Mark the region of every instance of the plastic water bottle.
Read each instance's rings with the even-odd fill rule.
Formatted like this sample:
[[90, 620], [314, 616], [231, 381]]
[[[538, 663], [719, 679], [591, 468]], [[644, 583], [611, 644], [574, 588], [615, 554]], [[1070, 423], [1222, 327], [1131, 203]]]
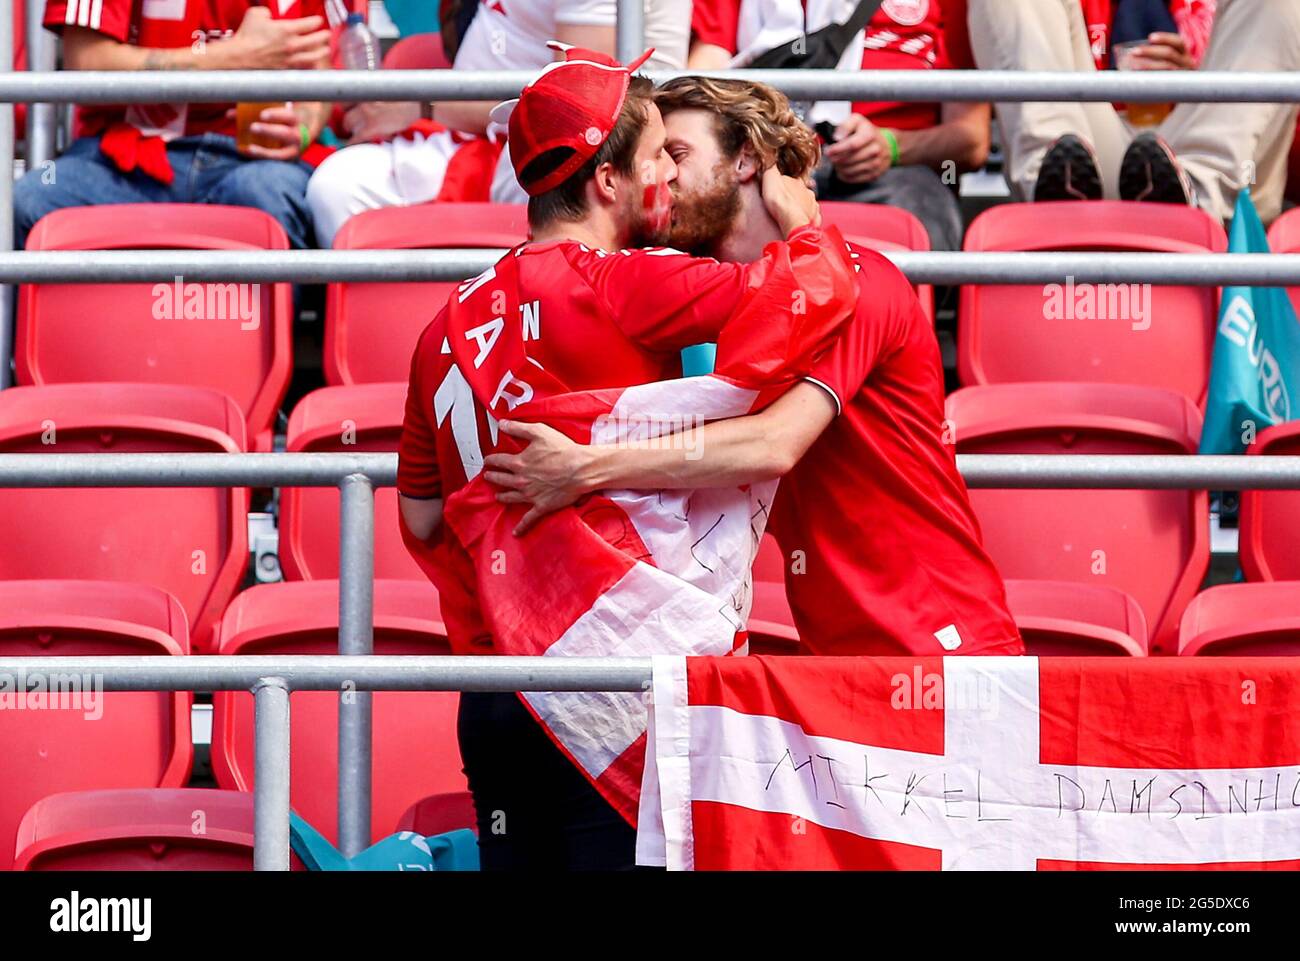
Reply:
[[379, 40], [368, 27], [362, 14], [354, 13], [348, 15], [344, 29], [339, 38], [339, 51], [343, 68], [349, 70], [375, 70], [380, 68], [381, 57]]

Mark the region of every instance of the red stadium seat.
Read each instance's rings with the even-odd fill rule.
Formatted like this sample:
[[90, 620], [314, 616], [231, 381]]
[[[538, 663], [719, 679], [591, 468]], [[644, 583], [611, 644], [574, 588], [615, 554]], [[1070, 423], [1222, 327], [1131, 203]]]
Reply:
[[1027, 654], [1041, 656], [1146, 656], [1148, 647], [1148, 634], [1145, 618], [1137, 602], [1125, 592], [1098, 584], [1014, 579], [1005, 582], [1009, 607], [1024, 640]]
[[[401, 382], [323, 388], [305, 396], [289, 417], [287, 451], [334, 452], [396, 452], [400, 439], [407, 385]], [[282, 488], [280, 506], [280, 559], [286, 580], [333, 579], [339, 577], [339, 491], [334, 488]], [[403, 544], [400, 534], [396, 490], [390, 487], [375, 490], [375, 577], [428, 581]]]
[[[251, 793], [210, 789], [162, 788], [65, 792], [42, 798], [26, 813], [18, 829], [14, 868], [28, 871], [143, 870], [188, 871], [247, 871], [253, 869], [254, 807]], [[291, 870], [306, 870], [297, 857], [290, 853]]]
[[[35, 675], [28, 675], [23, 689], [13, 677], [0, 699], [0, 755], [7, 775], [0, 779], [0, 870], [11, 868], [15, 834], [24, 815], [35, 802], [55, 792], [93, 788], [177, 787], [187, 782], [193, 760], [190, 726], [191, 693], [185, 692], [102, 692], [102, 682], [67, 674], [58, 684], [51, 676], [38, 688]], [[189, 650], [185, 615], [177, 601], [161, 590], [136, 584], [67, 580], [0, 581], [0, 657], [54, 657], [107, 655], [186, 655]]]
[[[207, 387], [228, 393], [244, 413], [253, 450], [270, 451], [274, 419], [290, 379], [292, 307], [290, 285], [178, 284], [41, 284], [21, 286], [16, 335], [16, 375], [19, 383], [38, 385], [97, 381], [181, 384]], [[27, 241], [28, 250], [108, 250], [126, 248], [201, 250], [284, 250], [289, 246], [282, 227], [266, 213], [247, 207], [177, 204], [82, 206], [53, 212], [37, 222]], [[187, 305], [204, 316], [185, 316]]]
[[[339, 283], [328, 286], [324, 352], [325, 381], [330, 385], [407, 381], [411, 359], [419, 335], [444, 305], [455, 283]], [[484, 203], [439, 203], [365, 211], [349, 219], [335, 237], [334, 248], [341, 249], [508, 248], [527, 240], [526, 206]]]
[[[1153, 386], [1178, 391], [1201, 406], [1205, 398], [1217, 312], [1217, 288], [1157, 286], [1151, 289], [1149, 312], [1141, 319], [1121, 302], [1100, 304], [1103, 319], [1094, 319], [1086, 305], [1078, 308], [1067, 284], [1049, 293], [1056, 306], [1070, 305], [1065, 317], [1048, 318], [1049, 291], [1041, 285], [965, 285], [961, 293], [958, 328], [958, 367], [962, 384], [972, 385], [1038, 381], [1080, 381]], [[1201, 210], [1177, 205], [1090, 201], [999, 205], [979, 215], [969, 228], [963, 248], [968, 251], [1068, 251], [1225, 252], [1227, 239], [1221, 226]], [[1094, 285], [1080, 285], [1079, 290], [1102, 294]], [[1131, 296], [1127, 284], [1112, 290]]]
[[425, 836], [439, 834], [459, 829], [469, 829], [477, 832], [476, 815], [472, 795], [467, 791], [452, 793], [437, 794], [417, 801], [403, 814], [394, 831], [412, 831]]
[[[1295, 208], [1284, 213], [1274, 221], [1267, 234], [1270, 251], [1274, 253], [1300, 253], [1300, 208]], [[1288, 296], [1300, 317], [1300, 286], [1288, 287]], [[1293, 152], [1292, 157], [1300, 157], [1300, 153]], [[1300, 149], [1300, 140], [1298, 140], [1296, 149]], [[1300, 189], [1300, 180], [1296, 186]]]
[[[245, 488], [104, 488], [0, 489], [0, 580], [74, 578], [145, 583], [167, 591], [179, 600], [189, 620], [191, 645], [196, 652], [208, 652], [214, 626], [240, 582], [248, 562], [247, 530], [248, 492]], [[0, 392], [0, 453], [239, 452], [244, 446], [244, 419], [231, 398], [208, 389], [165, 385], [109, 383], [10, 388]]]
[[[466, 790], [456, 735], [457, 692], [377, 692], [373, 698], [373, 838], [383, 837], [412, 802], [432, 794]], [[331, 654], [338, 650], [338, 583], [318, 580], [256, 586], [236, 596], [221, 624], [221, 654]], [[294, 809], [332, 841], [337, 841], [337, 693], [303, 691], [291, 695], [291, 796]], [[429, 584], [380, 579], [374, 587], [374, 650], [378, 655], [449, 654], [435, 592]], [[219, 786], [236, 790], [251, 790], [254, 782], [253, 696], [240, 692], [214, 693], [212, 765]]]
[[435, 32], [411, 35], [400, 39], [384, 55], [382, 65], [384, 69], [449, 69], [453, 65], [447, 60], [440, 34]]
[[[899, 251], [927, 251], [931, 250], [928, 234], [923, 224], [910, 211], [882, 204], [870, 204], [845, 201], [823, 201], [820, 206], [824, 224], [837, 226], [848, 240], [879, 252]], [[933, 289], [931, 285], [918, 285], [916, 289], [926, 315], [933, 326], [934, 320], [934, 306]]]
[[785, 559], [773, 535], [765, 534], [762, 539], [753, 566], [753, 601], [748, 625], [750, 654], [798, 654], [799, 637], [787, 599], [784, 579]]
[[[1066, 581], [1107, 586], [1129, 593], [1141, 606], [1150, 630], [1150, 653], [1173, 653], [1180, 615], [1202, 581], [1209, 564], [1208, 501], [1205, 491], [1149, 490], [976, 490], [970, 492], [988, 551], [1006, 578]], [[1123, 385], [1035, 383], [960, 389], [948, 398], [947, 417], [959, 454], [1193, 454], [1197, 448], [1202, 419], [1190, 400], [1172, 391]]]
[[1211, 587], [1197, 595], [1188, 606], [1181, 620], [1178, 653], [1184, 655], [1247, 656], [1300, 655], [1300, 582], [1235, 583]]
[[[1242, 492], [1239, 525], [1241, 566], [1248, 579], [1254, 581], [1300, 580], [1300, 490], [1254, 490]], [[1247, 455], [1300, 455], [1300, 421], [1291, 421], [1268, 428], [1261, 432], [1247, 450]]]

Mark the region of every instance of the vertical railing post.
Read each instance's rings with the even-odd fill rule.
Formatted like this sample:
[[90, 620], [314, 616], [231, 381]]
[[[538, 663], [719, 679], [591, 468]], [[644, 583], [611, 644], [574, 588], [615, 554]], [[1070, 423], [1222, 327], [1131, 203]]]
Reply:
[[[339, 654], [344, 655], [370, 655], [373, 651], [374, 489], [369, 479], [360, 473], [344, 477], [340, 485], [340, 523]], [[339, 735], [338, 826], [339, 848], [346, 858], [354, 856], [370, 844], [372, 760], [372, 696], [370, 692], [351, 689], [345, 685], [339, 696]]]
[[[13, 174], [15, 141], [14, 104], [3, 102], [0, 106], [0, 253], [13, 250], [14, 223], [13, 214]], [[10, 286], [0, 284], [0, 390], [10, 385], [10, 359], [12, 355], [14, 310], [12, 299], [14, 291]], [[0, 0], [0, 74], [13, 72], [14, 25], [13, 3]]]
[[290, 713], [289, 692], [285, 681], [277, 676], [260, 679], [253, 689], [255, 704], [254, 871], [288, 871], [290, 866]]
[[[26, 138], [27, 144], [27, 166], [29, 170], [39, 168], [54, 157], [57, 126], [57, 112], [55, 104], [43, 103], [34, 103], [28, 105]], [[26, 0], [26, 40], [28, 72], [53, 72], [55, 68], [55, 39], [53, 34], [43, 27], [45, 0]]]
[[645, 29], [644, 25], [645, 7], [645, 0], [618, 0], [616, 19], [616, 56], [621, 63], [628, 63], [645, 50]]

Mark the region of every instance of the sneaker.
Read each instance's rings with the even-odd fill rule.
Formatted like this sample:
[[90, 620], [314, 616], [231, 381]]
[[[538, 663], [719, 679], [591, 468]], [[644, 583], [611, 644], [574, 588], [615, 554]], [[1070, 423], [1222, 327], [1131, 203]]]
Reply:
[[1156, 134], [1148, 131], [1137, 135], [1127, 150], [1121, 164], [1119, 182], [1120, 197], [1124, 200], [1190, 205], [1195, 201], [1191, 183], [1173, 151], [1165, 141]]
[[1102, 184], [1097, 156], [1090, 144], [1074, 134], [1065, 134], [1056, 140], [1044, 156], [1035, 186], [1033, 200], [1038, 201], [1079, 200], [1099, 200], [1102, 196]]

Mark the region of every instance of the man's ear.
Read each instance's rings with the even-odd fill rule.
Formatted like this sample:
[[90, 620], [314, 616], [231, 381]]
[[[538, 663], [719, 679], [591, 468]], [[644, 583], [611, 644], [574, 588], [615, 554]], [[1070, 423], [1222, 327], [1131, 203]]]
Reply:
[[594, 192], [593, 199], [602, 204], [614, 204], [617, 198], [616, 172], [613, 163], [607, 162], [598, 166], [588, 188]]
[[762, 166], [756, 154], [749, 145], [742, 147], [735, 160], [734, 166], [739, 184], [744, 184], [761, 176], [762, 172]]

